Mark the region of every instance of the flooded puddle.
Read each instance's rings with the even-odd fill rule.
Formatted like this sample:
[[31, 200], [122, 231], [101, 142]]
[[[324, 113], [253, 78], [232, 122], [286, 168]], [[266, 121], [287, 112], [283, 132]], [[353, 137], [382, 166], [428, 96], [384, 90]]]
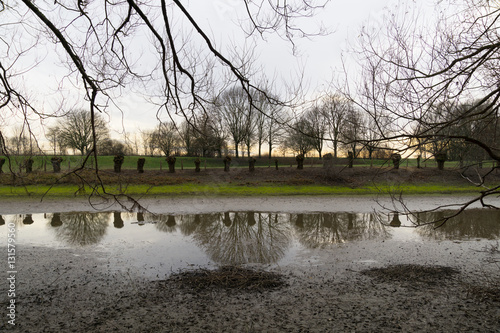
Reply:
[[[161, 215], [146, 213], [100, 212], [85, 212], [5, 215], [0, 217], [0, 238], [7, 239], [7, 225], [15, 224], [17, 233], [17, 244], [21, 246], [38, 246], [54, 248], [80, 248], [86, 251], [94, 251], [107, 261], [110, 268], [125, 268], [138, 271], [149, 277], [161, 276], [177, 270], [193, 267], [210, 267], [241, 264], [280, 265], [307, 263], [309, 265], [321, 265], [324, 255], [351, 254], [348, 260], [365, 265], [371, 265], [381, 260], [379, 255], [370, 255], [370, 251], [386, 252], [388, 260], [395, 260], [398, 252], [404, 253], [401, 243], [413, 247], [448, 241], [452, 243], [482, 243], [500, 238], [500, 211], [474, 209], [467, 211], [438, 228], [432, 224], [413, 228], [415, 220], [424, 221], [437, 220], [449, 213], [445, 211], [418, 214], [412, 218], [396, 215], [381, 215], [374, 213], [306, 213], [224, 212], [203, 214]], [[359, 249], [367, 249], [362, 254]]]

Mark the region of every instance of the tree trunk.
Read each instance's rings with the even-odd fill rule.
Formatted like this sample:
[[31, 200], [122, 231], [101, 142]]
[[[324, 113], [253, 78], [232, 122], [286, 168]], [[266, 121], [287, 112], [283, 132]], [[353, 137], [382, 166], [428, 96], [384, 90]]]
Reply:
[[62, 158], [60, 157], [53, 157], [52, 156], [51, 161], [53, 168], [53, 172], [55, 173], [59, 173], [61, 170], [61, 166]]
[[124, 156], [120, 155], [116, 155], [114, 158], [114, 172], [119, 173], [121, 172], [121, 167], [124, 161]]
[[446, 153], [437, 153], [439, 154], [435, 154], [435, 159], [438, 165], [438, 169], [440, 170], [444, 170], [444, 164], [447, 158], [447, 157]]
[[225, 172], [229, 172], [230, 171], [230, 167], [231, 159], [229, 156], [226, 156], [223, 161], [224, 163], [224, 170]]
[[256, 160], [255, 158], [250, 158], [249, 161], [249, 171], [252, 172], [255, 170], [255, 166]]
[[200, 166], [201, 162], [199, 158], [198, 158], [194, 160], [195, 166], [195, 172], [200, 172]]
[[303, 167], [304, 159], [305, 159], [303, 154], [300, 154], [296, 156], [297, 165], [297, 169], [303, 169]]
[[25, 165], [26, 169], [26, 173], [31, 173], [32, 171], [32, 167], [34, 162], [33, 159], [29, 158], [28, 161], [27, 159]]
[[391, 157], [393, 163], [394, 169], [399, 169], [401, 157], [401, 155], [396, 153], [394, 154], [392, 154]]
[[175, 173], [175, 166], [176, 158], [173, 156], [168, 156], [166, 160], [168, 164], [169, 168], [169, 173]]
[[145, 158], [139, 158], [137, 162], [137, 169], [138, 173], [144, 173]]

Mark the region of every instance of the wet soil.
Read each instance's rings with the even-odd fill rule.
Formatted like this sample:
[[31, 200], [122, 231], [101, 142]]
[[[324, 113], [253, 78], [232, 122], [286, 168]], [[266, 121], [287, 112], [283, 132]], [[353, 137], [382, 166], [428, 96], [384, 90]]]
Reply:
[[[194, 169], [177, 169], [175, 173], [170, 173], [166, 170], [147, 170], [143, 173], [139, 173], [135, 170], [124, 170], [120, 173], [116, 173], [112, 170], [100, 170], [100, 178], [104, 184], [140, 184], [144, 185], [195, 184], [230, 184], [250, 186], [267, 185], [332, 185], [345, 186], [354, 188], [375, 183], [384, 183], [388, 182], [394, 185], [403, 184], [407, 185], [427, 183], [436, 183], [454, 185], [461, 185], [482, 181], [482, 176], [489, 174], [485, 180], [489, 183], [497, 183], [500, 179], [500, 171], [491, 172], [491, 168], [469, 169], [449, 168], [442, 171], [435, 168], [417, 168], [413, 167], [396, 169], [390, 166], [382, 167], [362, 167], [348, 168], [341, 166], [329, 168], [307, 166], [299, 171], [294, 165], [281, 167], [277, 170], [273, 167], [261, 167], [252, 172], [247, 168], [231, 168], [230, 172], [224, 172], [222, 168], [203, 169], [199, 172], [195, 172]], [[15, 177], [7, 173], [0, 174], [0, 185], [21, 185], [40, 184], [51, 185], [55, 183], [62, 184], [73, 184], [82, 185], [82, 179], [91, 184], [95, 181], [95, 175], [93, 170], [84, 169], [75, 173], [55, 173], [39, 171], [28, 174], [22, 174]]]
[[[16, 278], [16, 326], [9, 325], [4, 305], [0, 322], [0, 332], [323, 332], [500, 332], [499, 261], [498, 240], [488, 248], [478, 242], [443, 241], [431, 243], [374, 241], [336, 244], [327, 249], [309, 249], [297, 255], [295, 261], [278, 266], [247, 265], [210, 278], [211, 282], [205, 285], [186, 283], [209, 273], [204, 269], [194, 269], [155, 278], [146, 278], [124, 262], [121, 268], [110, 264], [109, 252], [95, 248], [54, 248], [23, 246], [17, 252], [18, 272]], [[288, 209], [299, 211], [369, 211], [381, 203], [368, 198], [218, 198], [149, 199], [142, 202], [151, 210], [182, 212], [257, 208], [284, 211]], [[0, 211], [4, 213], [53, 212], [92, 209], [86, 200], [46, 201], [9, 199], [0, 201]], [[415, 210], [468, 199], [462, 198], [421, 198], [411, 202]], [[3, 278], [0, 304], [8, 305], [7, 284]], [[253, 274], [252, 287], [246, 288], [240, 277]], [[276, 278], [279, 283], [263, 283], [261, 279]], [[222, 284], [217, 281], [239, 280], [237, 284]], [[7, 253], [6, 246], [1, 244], [0, 252]]]
[[[197, 274], [186, 273], [159, 280], [142, 279], [126, 270], [111, 270], [106, 264], [105, 255], [65, 249], [27, 248], [21, 252], [19, 260], [25, 268], [18, 273], [16, 326], [7, 325], [4, 315], [0, 326], [2, 332], [222, 332], [468, 332], [498, 332], [500, 325], [500, 302], [497, 294], [474, 290], [479, 286], [493, 288], [487, 277], [492, 271], [477, 275], [466, 269], [446, 268], [429, 264], [348, 269], [329, 261], [327, 267], [303, 266], [290, 266], [271, 269], [273, 277], [284, 283], [254, 286], [260, 269], [250, 267], [232, 272], [238, 274], [254, 274], [253, 288], [246, 288], [240, 284], [232, 285], [213, 283], [204, 286], [185, 284], [186, 280], [204, 272], [193, 270]], [[5, 305], [6, 294], [2, 293], [0, 298]], [[414, 270], [411, 275], [404, 273], [409, 269]]]

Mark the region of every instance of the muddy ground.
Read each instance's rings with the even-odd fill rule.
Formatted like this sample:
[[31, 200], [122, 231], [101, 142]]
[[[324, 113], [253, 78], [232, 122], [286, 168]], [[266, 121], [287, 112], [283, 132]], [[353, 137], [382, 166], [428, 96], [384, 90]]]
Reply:
[[[196, 280], [190, 284], [184, 283], [204, 270], [183, 271], [153, 279], [147, 279], [128, 267], [126, 261], [121, 268], [110, 265], [106, 253], [87, 248], [60, 249], [28, 246], [17, 248], [16, 303], [15, 326], [8, 324], [8, 281], [3, 277], [0, 299], [3, 307], [0, 325], [0, 332], [300, 332], [500, 332], [499, 254], [498, 241], [485, 242], [437, 242], [432, 244], [378, 241], [338, 244], [326, 250], [311, 249], [298, 254], [294, 262], [279, 266], [247, 266], [256, 276], [251, 284], [239, 283], [227, 286], [223, 281], [238, 281], [246, 271], [239, 271], [214, 278], [208, 285]], [[342, 211], [371, 210], [380, 203], [366, 198], [297, 198], [288, 198], [150, 199], [143, 202], [148, 208], [157, 212], [172, 211], [179, 212], [223, 210], [229, 207], [233, 210], [255, 208], [263, 210]], [[13, 213], [71, 211], [91, 208], [86, 200], [53, 201], [16, 200], [10, 199], [0, 201], [1, 214]], [[457, 201], [457, 198], [419, 198], [411, 201], [415, 209]], [[280, 283], [265, 283], [269, 277], [259, 281], [259, 275], [263, 270], [274, 273]], [[6, 246], [1, 246], [0, 252], [7, 253]], [[2, 269], [5, 278], [8, 269]]]
[[[491, 168], [486, 166], [482, 169], [472, 168], [448, 168], [444, 170], [438, 170], [430, 167], [418, 169], [414, 167], [395, 169], [391, 166], [379, 167], [364, 167], [348, 168], [341, 166], [329, 168], [305, 166], [303, 170], [298, 170], [295, 165], [280, 166], [278, 170], [273, 167], [260, 167], [251, 172], [245, 167], [231, 168], [230, 172], [224, 172], [222, 168], [202, 168], [200, 172], [196, 172], [192, 169], [182, 169], [177, 168], [175, 173], [170, 173], [166, 170], [147, 170], [141, 174], [134, 170], [124, 170], [120, 173], [116, 173], [112, 170], [100, 170], [100, 179], [106, 184], [138, 184], [155, 186], [162, 185], [187, 183], [208, 185], [212, 185], [212, 192], [216, 193], [218, 184], [229, 184], [246, 186], [269, 185], [335, 185], [356, 188], [375, 183], [389, 183], [395, 186], [399, 185], [426, 184], [434, 183], [454, 185], [463, 185], [481, 181], [483, 176], [487, 174], [486, 183], [496, 184], [500, 179], [500, 171], [496, 170], [491, 173]], [[55, 183], [62, 184], [82, 184], [82, 177], [91, 184], [95, 178], [94, 171], [85, 169], [79, 171], [74, 174], [67, 171], [60, 173], [46, 172], [39, 170], [29, 174], [22, 173], [15, 177], [8, 173], [0, 173], [0, 185], [23, 185], [38, 184], [51, 185]]]

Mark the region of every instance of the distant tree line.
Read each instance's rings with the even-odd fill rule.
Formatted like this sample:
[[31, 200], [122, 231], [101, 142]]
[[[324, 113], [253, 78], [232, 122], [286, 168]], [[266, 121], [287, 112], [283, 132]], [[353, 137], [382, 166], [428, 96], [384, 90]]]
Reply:
[[[324, 152], [330, 152], [334, 158], [344, 156], [349, 150], [355, 157], [370, 158], [389, 158], [396, 147], [381, 144], [380, 128], [376, 128], [373, 122], [349, 100], [338, 94], [327, 95], [295, 116], [288, 109], [269, 103], [269, 97], [265, 97], [262, 92], [251, 93], [251, 98], [241, 87], [234, 87], [227, 90], [208, 104], [202, 117], [195, 118], [177, 123], [172, 121], [160, 122], [154, 129], [141, 131], [142, 153], [146, 155], [220, 157], [227, 155], [261, 157], [266, 154], [270, 159], [277, 149], [280, 154], [301, 154], [305, 156], [314, 152], [321, 158]], [[72, 110], [47, 129], [46, 135], [54, 155], [71, 153], [83, 155], [90, 153], [95, 138], [99, 155], [126, 155], [139, 154], [139, 143], [111, 139], [108, 124], [101, 115], [96, 114], [93, 123], [87, 110]], [[473, 120], [469, 117], [465, 120], [446, 127], [446, 133], [429, 126], [428, 133], [436, 135], [432, 140], [417, 142], [417, 155], [445, 153], [450, 160], [463, 161], [479, 161], [485, 158], [485, 153], [459, 137], [472, 137], [495, 146], [500, 139], [497, 113], [480, 114]], [[11, 154], [36, 154], [41, 150], [34, 143], [28, 132], [18, 128], [12, 137], [2, 140], [0, 148]], [[470, 109], [469, 105], [449, 105], [442, 103], [429, 114], [429, 125], [455, 118]], [[265, 154], [262, 149], [264, 144], [268, 148]], [[92, 126], [96, 128], [93, 136]], [[408, 142], [414, 146], [415, 142]]]

